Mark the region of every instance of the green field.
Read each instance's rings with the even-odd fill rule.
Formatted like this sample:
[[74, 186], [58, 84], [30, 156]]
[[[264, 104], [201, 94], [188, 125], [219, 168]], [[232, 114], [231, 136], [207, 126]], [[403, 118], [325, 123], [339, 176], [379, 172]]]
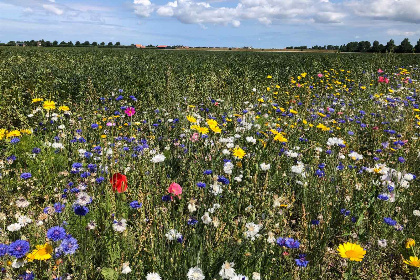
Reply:
[[419, 189], [420, 161], [419, 55], [407, 54], [284, 53], [177, 51], [75, 48], [56, 49], [2, 47], [0, 53], [0, 265], [3, 279], [67, 279], [214, 279], [420, 279], [419, 267], [420, 217]]

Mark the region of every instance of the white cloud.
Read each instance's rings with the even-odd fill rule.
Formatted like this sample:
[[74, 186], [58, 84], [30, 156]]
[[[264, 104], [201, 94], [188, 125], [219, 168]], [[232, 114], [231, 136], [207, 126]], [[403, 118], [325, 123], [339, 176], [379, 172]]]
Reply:
[[43, 4], [42, 7], [49, 12], [53, 13], [57, 15], [61, 15], [65, 12], [63, 10], [53, 5], [49, 4]]
[[357, 1], [351, 1], [345, 4], [350, 8], [352, 12], [359, 16], [371, 18], [375, 19], [379, 19], [399, 21], [405, 22], [420, 23], [420, 0], [359, 0]]
[[135, 0], [133, 1], [134, 7], [134, 11], [136, 15], [143, 17], [148, 17], [154, 12], [155, 8], [153, 4], [152, 4], [150, 0]]
[[410, 37], [416, 35], [420, 35], [420, 30], [414, 31], [405, 31], [397, 29], [389, 29], [388, 31], [387, 29], [387, 34], [391, 36], [399, 36]]
[[356, 23], [361, 19], [382, 19], [388, 21], [399, 21], [415, 23], [420, 23], [420, 0], [349, 0], [345, 2], [331, 2], [327, 0], [235, 0], [236, 5], [224, 3], [233, 1], [217, 0], [177, 0], [161, 5], [155, 5], [149, 0], [133, 0], [136, 14], [143, 17], [151, 16], [155, 11], [158, 16], [175, 18], [183, 23], [204, 25], [209, 24], [231, 25], [237, 28], [242, 21], [257, 21], [265, 25], [291, 23], [339, 24], [345, 23], [349, 24]]

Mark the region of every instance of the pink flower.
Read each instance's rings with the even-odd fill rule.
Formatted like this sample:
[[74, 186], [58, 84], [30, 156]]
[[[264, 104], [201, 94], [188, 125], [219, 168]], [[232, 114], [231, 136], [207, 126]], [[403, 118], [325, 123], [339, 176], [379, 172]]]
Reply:
[[297, 82], [297, 87], [300, 87], [298, 88], [302, 87], [302, 85], [298, 83]]
[[114, 126], [117, 124], [110, 122], [109, 122], [105, 125], [110, 126]]
[[130, 117], [134, 115], [135, 113], [135, 108], [131, 107], [129, 107], [125, 109], [125, 114]]
[[380, 83], [383, 83], [384, 81], [384, 77], [382, 76], [381, 75], [378, 79], [379, 84]]
[[376, 72], [381, 73], [385, 72], [381, 69], [380, 69]]
[[323, 77], [323, 74], [319, 73], [318, 76], [319, 78]]
[[340, 115], [345, 114], [343, 112], [339, 112], [336, 114]]
[[199, 133], [194, 133], [191, 137], [190, 141], [191, 140], [193, 142], [195, 142], [199, 140]]
[[174, 182], [172, 183], [171, 183], [167, 190], [169, 193], [179, 197], [180, 194], [182, 194], [182, 189], [180, 185]]

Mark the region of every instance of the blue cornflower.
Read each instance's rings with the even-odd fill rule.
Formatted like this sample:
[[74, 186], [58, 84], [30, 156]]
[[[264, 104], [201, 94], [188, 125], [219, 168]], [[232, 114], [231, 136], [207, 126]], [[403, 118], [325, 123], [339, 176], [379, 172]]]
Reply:
[[20, 142], [20, 139], [16, 137], [13, 137], [10, 141], [11, 144], [16, 144]]
[[58, 202], [54, 204], [54, 209], [56, 213], [62, 213], [63, 209], [65, 208], [65, 204], [62, 204]]
[[398, 160], [400, 163], [404, 163], [406, 161], [403, 157], [399, 157]]
[[199, 182], [195, 185], [197, 185], [197, 187], [201, 188], [205, 188], [206, 187], [206, 183], [202, 182]]
[[19, 259], [23, 257], [29, 252], [30, 246], [29, 242], [25, 240], [17, 240], [9, 245], [8, 252], [8, 254]]
[[389, 217], [385, 217], [384, 220], [385, 223], [391, 226], [395, 226], [397, 223], [396, 221]]
[[222, 183], [224, 185], [228, 185], [230, 183], [228, 179], [223, 176], [218, 176], [218, 177], [217, 181]]
[[390, 185], [387, 187], [389, 192], [393, 192], [394, 191], [394, 187]]
[[183, 241], [183, 236], [181, 235], [177, 238], [177, 242], [182, 243]]
[[298, 259], [295, 259], [295, 263], [300, 267], [307, 267], [307, 264], [310, 262], [306, 260], [306, 255], [304, 254], [300, 254]]
[[318, 220], [312, 220], [311, 223], [313, 225], [319, 225], [320, 223], [320, 221]]
[[74, 188], [73, 188], [69, 191], [72, 193], [78, 193], [81, 191], [76, 187]]
[[194, 219], [195, 218], [190, 218], [187, 223], [189, 224], [187, 225], [192, 225], [192, 226], [198, 223], [198, 220]]
[[100, 126], [98, 124], [94, 123], [95, 124], [91, 124], [91, 128], [94, 129], [98, 128]]
[[32, 153], [35, 154], [39, 154], [41, 151], [41, 149], [36, 147], [32, 149]]
[[322, 163], [317, 166], [321, 169], [324, 169], [326, 165], [324, 164], [326, 163]]
[[65, 239], [66, 233], [65, 229], [59, 226], [56, 226], [51, 228], [47, 231], [47, 238], [48, 238], [53, 241], [57, 241]]
[[117, 101], [119, 101], [123, 99], [123, 97], [124, 96], [120, 95], [114, 99]]
[[74, 254], [76, 250], [77, 250], [79, 246], [76, 239], [72, 237], [67, 237], [69, 238], [65, 238], [61, 243], [59, 248], [60, 248], [65, 255], [72, 254]]
[[344, 214], [342, 215], [346, 216], [350, 215], [350, 210], [347, 210], [343, 208], [343, 209], [340, 210], [341, 214]]
[[85, 172], [80, 175], [82, 179], [83, 178], [86, 178], [90, 176], [91, 174], [89, 172]]
[[162, 201], [167, 202], [172, 200], [172, 199], [171, 195], [164, 195], [166, 196], [162, 196]]
[[31, 173], [22, 173], [20, 176], [21, 179], [26, 179], [24, 180], [28, 179], [32, 177]]
[[317, 171], [316, 169], [315, 175], [319, 177], [324, 177], [325, 175], [325, 171], [324, 171], [320, 169], [318, 169]]
[[278, 237], [280, 238], [277, 238], [276, 243], [280, 246], [285, 246], [286, 240], [286, 239], [282, 237]]
[[104, 177], [97, 177], [99, 178], [95, 178], [97, 179], [95, 180], [97, 184], [100, 184], [105, 180]]
[[206, 170], [202, 173], [205, 175], [210, 175], [214, 172], [211, 170]]
[[139, 203], [136, 199], [134, 202], [133, 200], [130, 204], [130, 207], [134, 209], [136, 209], [142, 207], [142, 203]]
[[12, 155], [6, 158], [8, 159], [6, 160], [11, 161], [15, 161], [16, 160], [16, 156], [14, 155]]
[[378, 197], [378, 199], [386, 201], [390, 198], [389, 197], [387, 194], [379, 194]]
[[8, 253], [8, 250], [9, 246], [5, 244], [0, 244], [0, 257], [2, 257]]
[[35, 279], [35, 276], [33, 272], [26, 272], [23, 274], [19, 275], [19, 278], [17, 279], [21, 280], [19, 279], [24, 280], [31, 280]]
[[285, 245], [288, 248], [299, 248], [300, 244], [301, 243], [297, 240], [292, 239], [294, 238], [286, 238]]
[[89, 210], [86, 206], [82, 206], [78, 205], [74, 207], [74, 213], [79, 216], [85, 216], [89, 211]]

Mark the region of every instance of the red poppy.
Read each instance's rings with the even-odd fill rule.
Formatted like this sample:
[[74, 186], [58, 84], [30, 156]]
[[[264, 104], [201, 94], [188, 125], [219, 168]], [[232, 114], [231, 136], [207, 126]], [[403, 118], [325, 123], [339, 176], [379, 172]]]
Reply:
[[128, 185], [127, 184], [127, 177], [124, 175], [119, 173], [115, 173], [110, 180], [111, 185], [112, 183], [112, 188], [114, 192], [116, 191], [119, 193], [121, 193], [127, 190]]

